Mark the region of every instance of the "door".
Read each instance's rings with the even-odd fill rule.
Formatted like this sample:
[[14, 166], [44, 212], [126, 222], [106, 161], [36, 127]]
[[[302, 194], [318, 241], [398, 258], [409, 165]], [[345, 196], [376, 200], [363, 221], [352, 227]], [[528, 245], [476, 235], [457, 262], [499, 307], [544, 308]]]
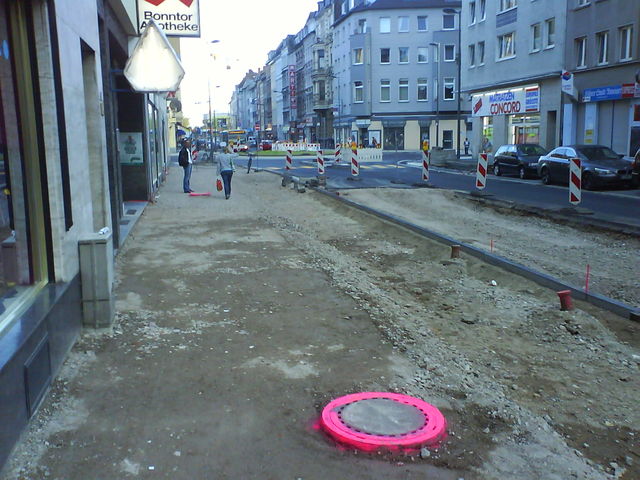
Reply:
[[553, 181], [558, 181], [560, 177], [560, 173], [559, 173], [562, 168], [563, 157], [565, 157], [566, 148], [557, 148], [550, 154], [548, 163], [547, 163], [549, 170], [549, 178]]

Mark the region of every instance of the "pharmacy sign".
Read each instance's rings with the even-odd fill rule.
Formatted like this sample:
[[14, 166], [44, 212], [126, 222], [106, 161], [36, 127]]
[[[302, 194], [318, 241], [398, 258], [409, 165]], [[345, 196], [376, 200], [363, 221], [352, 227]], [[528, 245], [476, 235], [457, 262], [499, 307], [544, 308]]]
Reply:
[[150, 20], [154, 20], [166, 36], [189, 37], [200, 37], [200, 27], [199, 0], [137, 0], [138, 28], [139, 35], [144, 30]]

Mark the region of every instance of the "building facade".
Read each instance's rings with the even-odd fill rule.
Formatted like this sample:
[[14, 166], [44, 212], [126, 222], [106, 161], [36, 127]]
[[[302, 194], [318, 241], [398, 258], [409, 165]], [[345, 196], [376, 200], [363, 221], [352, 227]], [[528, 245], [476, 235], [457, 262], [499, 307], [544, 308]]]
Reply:
[[610, 147], [620, 154], [633, 155], [640, 147], [640, 90], [636, 86], [640, 81], [640, 42], [638, 33], [640, 29], [640, 2], [617, 0], [596, 1], [592, 0], [569, 0], [567, 17], [566, 68], [572, 76], [572, 94], [566, 94], [564, 108], [564, 144], [602, 144]]
[[[114, 256], [125, 237], [127, 200], [151, 200], [164, 177], [168, 158], [166, 109], [166, 95], [134, 93], [122, 73], [137, 34], [135, 0], [32, 0], [0, 0], [0, 211], [0, 424], [0, 468], [36, 411], [83, 327], [109, 326], [115, 310], [112, 292]], [[105, 288], [98, 297], [89, 287], [94, 283], [84, 279], [91, 278]], [[100, 263], [87, 262], [86, 247], [100, 257]]]
[[[342, 7], [334, 24], [333, 52], [334, 70], [337, 80], [336, 95], [339, 99], [340, 127], [339, 137], [349, 139], [363, 145], [381, 145], [388, 150], [419, 149], [425, 139], [432, 145], [454, 150], [457, 145], [458, 91], [457, 67], [458, 53], [459, 17], [456, 13], [461, 2], [427, 0], [419, 1], [379, 0], [371, 4], [363, 3], [350, 9]], [[469, 112], [469, 102], [461, 98], [460, 122], [461, 144], [466, 136], [466, 118]]]
[[[295, 35], [288, 36], [269, 56], [272, 124], [282, 126], [275, 138], [292, 141], [305, 140], [326, 148], [338, 143], [354, 141], [361, 145], [380, 146], [388, 150], [419, 149], [425, 139], [432, 145], [452, 150], [465, 139], [470, 111], [468, 96], [461, 97], [458, 109], [459, 83], [458, 78], [460, 0], [325, 0], [318, 3], [318, 10], [310, 14], [304, 27]], [[235, 102], [241, 102], [242, 82], [234, 95]]]
[[564, 67], [564, 33], [566, 26], [566, 2], [555, 0], [520, 1], [516, 0], [464, 0], [462, 6], [462, 84], [464, 94], [472, 96], [473, 132], [470, 139], [473, 152], [479, 152], [484, 138], [490, 139], [494, 151], [501, 145], [508, 143], [537, 143], [549, 149], [555, 147], [561, 139], [562, 98], [561, 87], [561, 74]]

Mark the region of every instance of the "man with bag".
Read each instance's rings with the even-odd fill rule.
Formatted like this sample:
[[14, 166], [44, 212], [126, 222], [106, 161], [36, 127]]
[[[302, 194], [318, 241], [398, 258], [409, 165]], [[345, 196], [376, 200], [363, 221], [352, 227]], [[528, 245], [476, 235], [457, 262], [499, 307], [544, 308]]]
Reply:
[[233, 159], [233, 155], [226, 149], [225, 154], [218, 156], [217, 174], [222, 178], [222, 182], [224, 186], [225, 199], [229, 199], [231, 192], [231, 179], [235, 170]]
[[191, 140], [187, 138], [183, 140], [181, 149], [178, 156], [178, 164], [184, 169], [183, 188], [184, 193], [192, 193], [193, 191], [190, 187], [190, 179], [192, 170], [193, 162], [191, 152]]

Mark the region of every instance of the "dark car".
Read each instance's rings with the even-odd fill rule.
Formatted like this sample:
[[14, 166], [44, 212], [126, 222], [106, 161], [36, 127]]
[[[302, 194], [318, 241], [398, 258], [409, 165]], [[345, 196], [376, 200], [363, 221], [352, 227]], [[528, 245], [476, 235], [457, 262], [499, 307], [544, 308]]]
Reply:
[[640, 188], [640, 149], [638, 149], [632, 162], [632, 185], [636, 188]]
[[493, 173], [498, 176], [505, 174], [516, 174], [523, 179], [529, 177], [538, 177], [538, 159], [549, 152], [539, 144], [508, 144], [500, 146], [495, 154], [493, 162]]
[[565, 184], [569, 184], [569, 159], [578, 157], [581, 161], [582, 181], [582, 189], [590, 190], [600, 186], [617, 185], [629, 185], [632, 181], [632, 165], [630, 161], [624, 159], [609, 147], [598, 145], [570, 145], [556, 148], [544, 156], [540, 157], [538, 165], [538, 171], [543, 183], [548, 184], [556, 182]]

